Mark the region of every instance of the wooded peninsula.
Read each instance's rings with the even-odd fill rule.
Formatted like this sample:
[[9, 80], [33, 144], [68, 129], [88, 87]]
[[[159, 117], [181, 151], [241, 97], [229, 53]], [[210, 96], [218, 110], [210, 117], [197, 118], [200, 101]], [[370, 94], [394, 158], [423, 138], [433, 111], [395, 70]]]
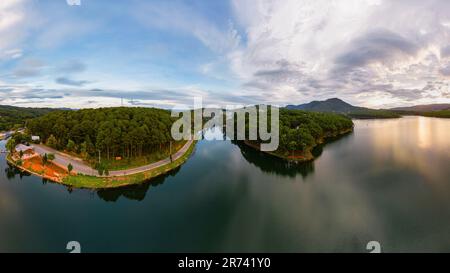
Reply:
[[[289, 160], [300, 162], [310, 161], [314, 158], [311, 152], [313, 148], [327, 140], [327, 138], [333, 138], [351, 132], [354, 125], [350, 118], [341, 114], [314, 112], [281, 108], [279, 114], [279, 146], [277, 150], [269, 153], [278, 157]], [[245, 143], [250, 146], [259, 149], [259, 145], [264, 141], [259, 140], [246, 140]]]

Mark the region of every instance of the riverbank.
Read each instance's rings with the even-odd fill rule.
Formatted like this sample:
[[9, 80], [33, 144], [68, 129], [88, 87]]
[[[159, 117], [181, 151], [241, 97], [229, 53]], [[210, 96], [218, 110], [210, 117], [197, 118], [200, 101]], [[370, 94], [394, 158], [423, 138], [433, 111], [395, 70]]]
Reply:
[[[63, 168], [54, 164], [50, 163], [44, 167], [41, 163], [37, 165], [37, 162], [32, 162], [37, 158], [32, 158], [26, 161], [19, 165], [11, 156], [8, 152], [6, 158], [7, 162], [17, 168], [24, 172], [37, 176], [56, 183], [62, 183], [62, 178], [68, 175], [68, 172]], [[41, 159], [38, 160], [41, 161]]]
[[324, 144], [329, 140], [337, 138], [353, 132], [353, 126], [352, 128], [346, 129], [333, 134], [329, 134], [319, 139], [315, 145], [306, 148], [305, 151], [294, 151], [294, 153], [289, 155], [269, 151], [261, 151], [259, 145], [260, 144], [253, 143], [247, 140], [243, 141], [246, 145], [259, 151], [269, 154], [278, 158], [292, 162], [301, 163], [308, 162], [314, 160], [315, 156], [313, 155], [312, 151], [315, 147], [319, 145]]
[[82, 174], [72, 175], [67, 175], [58, 179], [47, 176], [43, 173], [37, 172], [16, 164], [8, 154], [7, 158], [8, 162], [21, 170], [46, 179], [53, 182], [76, 188], [95, 189], [103, 189], [123, 187], [143, 183], [148, 180], [166, 173], [182, 165], [190, 156], [194, 150], [196, 142], [192, 141], [188, 149], [180, 156], [170, 163], [164, 164], [151, 169], [136, 173], [132, 173], [124, 175], [118, 175], [106, 177], [94, 176]]

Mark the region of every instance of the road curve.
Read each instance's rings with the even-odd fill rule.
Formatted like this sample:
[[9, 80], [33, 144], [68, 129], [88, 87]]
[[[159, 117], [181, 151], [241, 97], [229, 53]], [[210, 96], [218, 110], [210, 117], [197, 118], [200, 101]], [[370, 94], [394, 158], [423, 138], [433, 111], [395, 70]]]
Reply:
[[[53, 162], [65, 168], [70, 164], [72, 164], [74, 172], [86, 175], [100, 177], [106, 177], [108, 176], [99, 176], [98, 171], [85, 164], [82, 159], [76, 158], [43, 145], [31, 144], [34, 149], [36, 153], [42, 155], [51, 153], [55, 155]], [[167, 164], [171, 163], [170, 157], [150, 164], [135, 168], [125, 170], [115, 171], [110, 171], [108, 177], [122, 176], [130, 175], [144, 172], [149, 171]], [[177, 160], [184, 155], [192, 144], [194, 140], [189, 140], [182, 148], [172, 155], [173, 161]]]

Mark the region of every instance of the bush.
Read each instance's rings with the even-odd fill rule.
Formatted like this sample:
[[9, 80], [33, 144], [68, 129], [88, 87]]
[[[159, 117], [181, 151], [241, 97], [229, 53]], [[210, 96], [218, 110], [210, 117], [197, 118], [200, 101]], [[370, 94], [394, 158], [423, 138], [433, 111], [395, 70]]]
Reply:
[[71, 171], [72, 173], [73, 167], [71, 163], [70, 162], [67, 167], [69, 174], [70, 175]]

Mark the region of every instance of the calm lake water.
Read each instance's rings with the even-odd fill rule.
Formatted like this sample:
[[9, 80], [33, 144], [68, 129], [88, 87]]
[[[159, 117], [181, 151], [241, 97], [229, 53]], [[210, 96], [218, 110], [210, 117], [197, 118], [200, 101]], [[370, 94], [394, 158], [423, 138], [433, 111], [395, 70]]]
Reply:
[[319, 156], [315, 162], [301, 165], [291, 165], [228, 141], [200, 141], [188, 162], [172, 173], [141, 186], [109, 191], [70, 190], [64, 186], [43, 182], [41, 178], [23, 175], [8, 166], [3, 153], [0, 158], [0, 252], [64, 252], [68, 241], [80, 241], [83, 252], [340, 252], [366, 252], [367, 241], [378, 240], [384, 252], [415, 252], [419, 251], [450, 252], [450, 120], [419, 117], [406, 117], [398, 120], [356, 120], [354, 132], [315, 151]]

